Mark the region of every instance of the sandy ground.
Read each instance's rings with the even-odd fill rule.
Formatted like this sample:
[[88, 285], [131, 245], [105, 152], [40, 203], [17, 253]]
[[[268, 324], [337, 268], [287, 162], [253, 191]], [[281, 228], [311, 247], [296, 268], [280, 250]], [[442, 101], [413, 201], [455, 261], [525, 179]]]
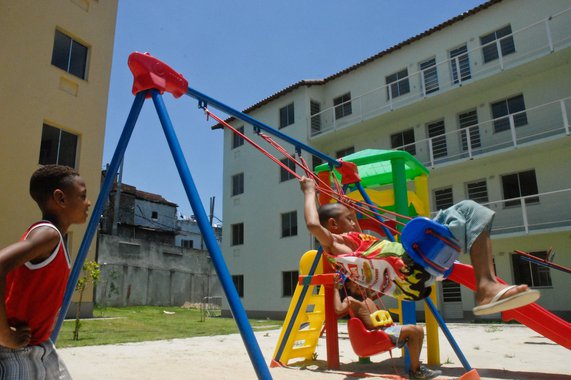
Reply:
[[[126, 344], [59, 349], [60, 354], [75, 380], [107, 379], [255, 379], [257, 376], [240, 335], [229, 335]], [[552, 379], [571, 380], [571, 351], [556, 344], [524, 326], [516, 325], [491, 325], [449, 324], [449, 328], [472, 368], [477, 370], [482, 379]], [[404, 374], [400, 350], [393, 350], [394, 360], [386, 353], [371, 357], [371, 364], [361, 364], [352, 350], [343, 325], [340, 325], [340, 370], [326, 370], [326, 357], [325, 338], [320, 339], [317, 349], [317, 360], [310, 362], [290, 363], [291, 368], [270, 368], [273, 379], [350, 379], [371, 377], [397, 379]], [[460, 377], [464, 372], [463, 366], [441, 331], [440, 355], [442, 364], [436, 367], [443, 371], [442, 379]], [[266, 362], [270, 363], [279, 335], [279, 330], [255, 333]], [[420, 358], [426, 362], [426, 346]]]

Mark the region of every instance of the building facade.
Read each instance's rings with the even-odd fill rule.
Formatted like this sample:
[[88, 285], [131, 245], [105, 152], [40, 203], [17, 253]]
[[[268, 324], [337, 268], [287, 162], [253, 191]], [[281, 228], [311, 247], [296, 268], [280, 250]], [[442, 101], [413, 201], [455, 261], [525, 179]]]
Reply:
[[[89, 197], [94, 203], [99, 191], [109, 85], [118, 1], [75, 0], [19, 1], [0, 0], [0, 41], [4, 52], [0, 57], [0, 102], [4, 108], [0, 118], [0, 173], [3, 179], [0, 206], [5, 216], [0, 222], [0, 245], [4, 246], [18, 240], [28, 225], [41, 217], [39, 210], [28, 194], [29, 178], [40, 165], [56, 163], [72, 166], [79, 170], [87, 184]], [[85, 230], [85, 225], [71, 227], [67, 240], [69, 253], [75, 257]], [[96, 253], [94, 244], [87, 257], [92, 259]], [[86, 307], [91, 308], [91, 297], [87, 291]]]
[[[571, 319], [571, 282], [564, 272], [537, 266], [521, 259], [513, 250], [523, 250], [544, 258], [553, 250], [557, 253], [553, 260], [560, 265], [571, 266], [571, 143], [570, 131], [571, 97], [571, 4], [566, 0], [544, 2], [505, 0], [493, 0], [322, 80], [300, 81], [246, 109], [247, 114], [334, 158], [365, 149], [403, 149], [412, 154], [429, 169], [430, 208], [433, 213], [463, 199], [472, 199], [496, 211], [493, 231], [494, 259], [498, 275], [510, 283], [527, 283], [543, 292], [539, 304], [558, 315]], [[305, 227], [299, 183], [294, 178], [229, 131], [225, 131], [224, 160], [224, 212], [223, 252], [247, 312], [252, 316], [283, 317], [289, 306], [296, 281], [299, 259], [304, 252], [315, 247]], [[473, 319], [474, 293], [454, 283], [438, 284], [439, 306], [446, 319]], [[262, 145], [262, 140], [250, 125], [231, 119], [231, 124]], [[304, 158], [314, 167], [320, 161], [304, 153]], [[295, 151], [289, 143], [281, 143], [290, 153]], [[417, 311], [422, 311], [423, 303], [417, 303]], [[460, 261], [470, 262], [465, 254]]]

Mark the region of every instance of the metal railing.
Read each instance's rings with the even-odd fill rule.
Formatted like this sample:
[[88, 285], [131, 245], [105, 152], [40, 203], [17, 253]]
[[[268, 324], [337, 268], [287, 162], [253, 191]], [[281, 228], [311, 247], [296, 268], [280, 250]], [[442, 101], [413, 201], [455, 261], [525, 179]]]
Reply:
[[[500, 38], [470, 50], [462, 51], [450, 58], [410, 74], [406, 77], [374, 89], [345, 102], [328, 108], [307, 118], [309, 139], [314, 138], [327, 132], [348, 127], [358, 122], [370, 119], [434, 95], [460, 87], [465, 83], [485, 78], [507, 69], [515, 67], [571, 46], [571, 7], [549, 17], [536, 22]], [[340, 108], [352, 110], [349, 112], [336, 113]], [[410, 85], [417, 83], [418, 87]], [[489, 51], [495, 52], [490, 56]]]
[[[571, 229], [571, 223], [571, 188], [561, 190], [536, 194], [518, 198], [514, 198], [484, 203], [483, 205], [495, 211], [496, 213], [493, 224], [492, 235], [511, 234], [528, 234], [533, 231], [561, 229]], [[432, 216], [436, 215], [435, 211]]]

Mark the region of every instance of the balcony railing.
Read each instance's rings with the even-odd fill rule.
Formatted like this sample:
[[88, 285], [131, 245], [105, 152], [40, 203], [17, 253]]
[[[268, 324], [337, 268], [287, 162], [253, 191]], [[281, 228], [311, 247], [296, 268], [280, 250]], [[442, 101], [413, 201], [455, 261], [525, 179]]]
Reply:
[[[350, 126], [358, 122], [370, 119], [411, 104], [425, 98], [457, 88], [464, 84], [488, 77], [507, 69], [512, 68], [571, 46], [571, 7], [547, 18], [536, 22], [486, 44], [470, 50], [463, 47], [457, 48], [449, 52], [450, 58], [430, 66], [422, 63], [423, 69], [396, 81], [369, 91], [342, 104], [338, 104], [310, 116], [307, 121], [310, 139], [328, 132]], [[341, 107], [352, 112], [335, 113]]]
[[570, 135], [571, 96], [534, 107], [528, 108], [522, 111], [459, 129], [395, 148], [408, 151], [427, 167], [433, 167], [439, 164], [464, 159], [470, 159], [483, 154], [509, 148], [514, 148], [520, 145], [550, 137]]
[[493, 224], [492, 235], [510, 234], [527, 234], [534, 231], [545, 230], [564, 229], [568, 230], [571, 229], [571, 207], [567, 207], [571, 202], [571, 189], [562, 190], [532, 195], [519, 198], [508, 199], [482, 204], [496, 212]]

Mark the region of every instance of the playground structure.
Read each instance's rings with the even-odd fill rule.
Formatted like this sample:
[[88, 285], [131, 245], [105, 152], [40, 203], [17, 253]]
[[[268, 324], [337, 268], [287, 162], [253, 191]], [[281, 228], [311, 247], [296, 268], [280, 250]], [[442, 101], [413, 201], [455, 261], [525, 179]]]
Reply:
[[[285, 141], [294, 145], [298, 154], [304, 151], [327, 162], [317, 170], [325, 173], [326, 168], [337, 169], [339, 176], [348, 166], [284, 134], [189, 87], [186, 79], [163, 62], [147, 54], [132, 53], [129, 58], [129, 66], [134, 76], [133, 92], [135, 99], [124, 127], [96, 202], [71, 273], [60, 314], [51, 339], [56, 340], [78, 279], [90, 245], [95, 234], [99, 219], [133, 131], [139, 114], [146, 99], [151, 98], [153, 102], [186, 193], [195, 215], [206, 245], [253, 365], [259, 378], [271, 380], [271, 375], [262, 355], [238, 295], [210, 224], [162, 98], [163, 92], [169, 92], [176, 98], [187, 95], [198, 100], [199, 106], [225, 127], [232, 128], [210, 113], [206, 107], [211, 106], [254, 126], [256, 131], [264, 130]], [[378, 216], [381, 228], [377, 231], [392, 240], [398, 231], [396, 224], [404, 224], [405, 217], [427, 214], [428, 210], [427, 171], [413, 157], [403, 152], [362, 151], [346, 157], [346, 161], [355, 165], [353, 173], [358, 173], [363, 179], [352, 177], [346, 181], [342, 179], [344, 189], [356, 200], [356, 204], [366, 203], [371, 208], [376, 202], [394, 208], [394, 218], [386, 222]], [[335, 360], [335, 343], [337, 324], [336, 318], [327, 318], [332, 313], [331, 304], [328, 300], [332, 276], [317, 277], [322, 256], [318, 252], [303, 258], [299, 271], [307, 276], [301, 279], [293, 299], [299, 302], [311, 301], [315, 305], [314, 310], [325, 307], [324, 320], [317, 319], [309, 324], [314, 339], [319, 325], [325, 323], [328, 337], [328, 360]], [[533, 305], [503, 313], [504, 320], [517, 319], [559, 344], [571, 349], [571, 324], [559, 319], [537, 305]], [[473, 276], [469, 269], [455, 265], [450, 278], [469, 286]], [[403, 302], [401, 323], [414, 323], [414, 303]], [[426, 303], [447, 336], [445, 325], [439, 316], [430, 297]], [[312, 301], [313, 292], [307, 290], [316, 284], [323, 285], [317, 294], [324, 293], [323, 301]], [[287, 364], [288, 359], [283, 356], [274, 359], [276, 363]], [[365, 191], [365, 187], [387, 186], [383, 189]], [[471, 369], [458, 350], [459, 356], [466, 369]], [[301, 331], [301, 324], [294, 319], [295, 328]], [[389, 157], [389, 164], [377, 156]], [[428, 331], [428, 341], [432, 339], [433, 331]], [[288, 342], [289, 337], [284, 337], [279, 340]], [[431, 353], [435, 350], [429, 350], [429, 363]], [[448, 338], [454, 346], [453, 339]]]

